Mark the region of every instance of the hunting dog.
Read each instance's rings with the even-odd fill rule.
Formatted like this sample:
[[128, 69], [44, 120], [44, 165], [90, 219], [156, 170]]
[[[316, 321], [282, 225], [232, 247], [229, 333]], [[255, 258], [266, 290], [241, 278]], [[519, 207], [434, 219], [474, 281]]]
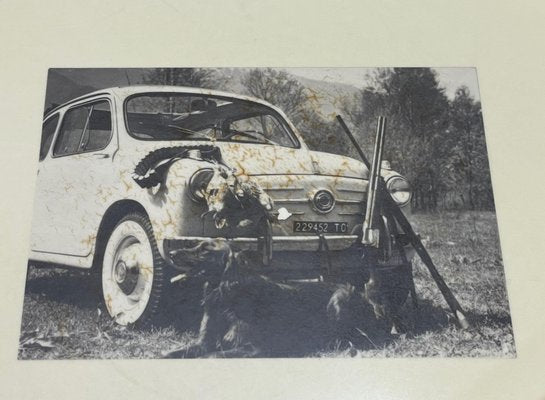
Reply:
[[347, 346], [364, 346], [375, 345], [380, 339], [379, 329], [371, 304], [366, 301], [362, 293], [349, 284], [291, 284], [279, 283], [257, 273], [251, 267], [252, 260], [247, 253], [234, 250], [227, 240], [219, 238], [205, 240], [184, 252], [184, 258], [195, 262], [206, 260], [205, 267], [222, 270], [219, 281], [209, 280], [204, 284], [202, 301], [203, 313], [197, 340], [193, 345], [176, 348], [164, 354], [165, 358], [288, 356], [303, 355], [320, 348]]

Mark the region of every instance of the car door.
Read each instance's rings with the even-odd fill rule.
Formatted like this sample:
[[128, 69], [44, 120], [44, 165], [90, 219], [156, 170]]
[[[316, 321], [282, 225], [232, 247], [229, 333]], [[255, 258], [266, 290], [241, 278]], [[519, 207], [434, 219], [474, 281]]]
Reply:
[[64, 112], [50, 155], [45, 161], [39, 172], [39, 197], [37, 201], [35, 213], [41, 217], [36, 230], [37, 234], [33, 250], [84, 257], [90, 254], [96, 237], [96, 229], [100, 222], [103, 212], [107, 207], [103, 200], [104, 194], [111, 190], [115, 183], [113, 170], [112, 157], [117, 149], [117, 137], [114, 131], [115, 125], [113, 119], [112, 101], [107, 98], [99, 98], [72, 106]]
[[45, 249], [51, 234], [51, 214], [48, 210], [49, 208], [48, 204], [55, 200], [51, 196], [51, 183], [49, 179], [48, 167], [50, 148], [60, 121], [60, 113], [54, 113], [45, 119], [42, 126], [42, 133], [39, 154], [39, 160], [35, 192], [31, 234], [31, 249]]

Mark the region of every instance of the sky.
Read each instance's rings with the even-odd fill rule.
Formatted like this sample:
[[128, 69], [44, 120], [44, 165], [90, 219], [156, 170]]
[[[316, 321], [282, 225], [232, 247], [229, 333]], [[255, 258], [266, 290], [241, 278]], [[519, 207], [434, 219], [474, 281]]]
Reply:
[[[349, 84], [360, 88], [365, 84], [366, 80], [365, 76], [375, 68], [364, 68], [346, 67], [344, 68], [283, 68], [287, 71], [293, 74], [312, 79]], [[451, 67], [449, 68], [433, 68], [437, 73], [440, 84], [445, 90], [446, 95], [451, 99], [453, 98], [457, 88], [463, 85], [467, 86], [471, 94], [476, 100], [480, 100], [480, 96], [476, 69], [469, 67]]]

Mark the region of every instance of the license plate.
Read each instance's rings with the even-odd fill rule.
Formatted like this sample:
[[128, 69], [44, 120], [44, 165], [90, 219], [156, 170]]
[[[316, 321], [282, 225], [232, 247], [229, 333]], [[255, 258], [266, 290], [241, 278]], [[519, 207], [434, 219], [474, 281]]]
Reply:
[[293, 232], [312, 233], [326, 233], [349, 234], [349, 227], [347, 222], [331, 222], [309, 221], [294, 221], [293, 226]]

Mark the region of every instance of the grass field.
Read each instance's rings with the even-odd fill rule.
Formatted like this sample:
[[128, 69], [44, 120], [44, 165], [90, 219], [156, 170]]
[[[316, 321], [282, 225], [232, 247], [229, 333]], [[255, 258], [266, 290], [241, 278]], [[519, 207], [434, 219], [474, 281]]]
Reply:
[[[408, 300], [404, 314], [409, 330], [404, 334], [360, 346], [343, 343], [332, 338], [327, 344], [312, 339], [320, 325], [307, 322], [311, 318], [320, 319], [301, 310], [302, 325], [281, 332], [282, 339], [301, 349], [295, 354], [270, 354], [273, 356], [358, 357], [516, 357], [515, 348], [504, 277], [504, 271], [497, 233], [495, 214], [488, 212], [462, 213], [450, 212], [441, 214], [416, 214], [412, 218], [440, 272], [457, 297], [461, 305], [465, 309], [472, 327], [466, 331], [457, 329], [450, 320], [446, 305], [428, 272], [418, 259], [414, 265], [414, 274], [420, 305], [420, 316], [416, 316]], [[200, 288], [178, 286], [163, 312], [159, 327], [149, 331], [137, 331], [113, 325], [101, 303], [98, 287], [85, 273], [55, 269], [38, 269], [30, 266], [25, 294], [19, 352], [19, 359], [116, 358], [157, 358], [164, 351], [195, 341], [202, 312], [200, 308]], [[361, 328], [365, 331], [365, 321], [361, 321]]]

